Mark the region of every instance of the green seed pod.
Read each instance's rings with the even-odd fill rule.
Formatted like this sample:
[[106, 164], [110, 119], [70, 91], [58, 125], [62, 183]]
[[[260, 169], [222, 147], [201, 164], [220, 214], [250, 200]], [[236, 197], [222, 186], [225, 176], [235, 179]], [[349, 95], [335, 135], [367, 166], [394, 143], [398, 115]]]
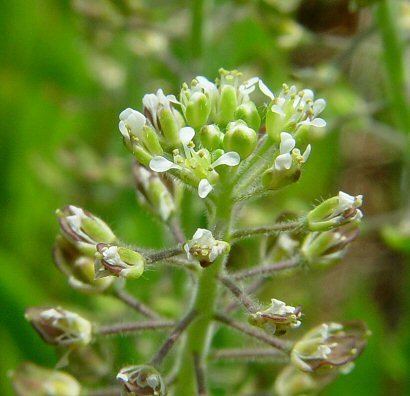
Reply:
[[237, 100], [237, 95], [236, 91], [234, 87], [230, 85], [224, 85], [221, 90], [219, 105], [218, 119], [219, 123], [223, 126], [227, 125], [229, 122], [234, 120], [235, 111], [238, 105]]
[[206, 125], [202, 127], [199, 133], [199, 138], [202, 146], [212, 152], [213, 151], [221, 148], [224, 134], [220, 130], [217, 125]]
[[229, 123], [224, 139], [224, 149], [227, 151], [235, 151], [240, 155], [241, 159], [245, 159], [253, 152], [256, 147], [257, 143], [257, 133], [252, 129], [247, 126], [245, 122], [241, 121], [238, 121]]
[[250, 101], [242, 104], [236, 109], [235, 114], [235, 118], [245, 121], [247, 125], [255, 131], [259, 131], [260, 126], [261, 122], [261, 118], [254, 102]]
[[202, 126], [207, 122], [209, 115], [211, 111], [211, 106], [210, 102], [208, 98], [204, 93], [200, 92], [194, 92], [190, 98], [188, 103], [185, 109], [185, 117], [187, 121], [188, 125], [196, 129], [200, 128]]

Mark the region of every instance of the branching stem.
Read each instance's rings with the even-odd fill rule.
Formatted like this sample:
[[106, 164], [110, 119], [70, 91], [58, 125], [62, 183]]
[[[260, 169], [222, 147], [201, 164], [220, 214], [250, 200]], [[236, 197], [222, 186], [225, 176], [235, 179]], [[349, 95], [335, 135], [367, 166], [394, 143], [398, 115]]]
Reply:
[[286, 364], [289, 360], [287, 356], [280, 352], [275, 348], [252, 348], [248, 349], [234, 348], [229, 348], [225, 349], [221, 349], [213, 351], [210, 355], [210, 359], [215, 360], [247, 360], [268, 359], [273, 362], [280, 364]]
[[178, 247], [171, 248], [162, 250], [148, 255], [147, 260], [148, 263], [152, 263], [163, 260], [179, 255], [184, 252], [182, 248], [178, 246]]
[[227, 276], [220, 276], [220, 279], [223, 284], [231, 291], [231, 293], [235, 295], [240, 302], [241, 302], [248, 312], [253, 313], [257, 312], [258, 311], [258, 307], [257, 306], [249, 296], [234, 282]]

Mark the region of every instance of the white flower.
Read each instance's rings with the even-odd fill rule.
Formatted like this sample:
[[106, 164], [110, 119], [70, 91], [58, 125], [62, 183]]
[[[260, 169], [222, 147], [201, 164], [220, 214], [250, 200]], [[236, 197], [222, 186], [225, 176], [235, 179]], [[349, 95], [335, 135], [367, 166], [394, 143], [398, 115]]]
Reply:
[[184, 245], [184, 249], [187, 255], [188, 259], [190, 259], [191, 255], [198, 259], [201, 263], [204, 266], [215, 261], [217, 257], [230, 251], [230, 246], [227, 242], [223, 241], [217, 240], [213, 237], [212, 232], [206, 229], [198, 228], [191, 240], [187, 241]]
[[136, 136], [140, 136], [143, 128], [146, 122], [146, 117], [141, 113], [137, 111], [130, 108], [128, 108], [121, 112], [119, 116], [120, 120], [119, 125], [119, 129], [121, 133], [125, 139], [130, 140], [130, 136], [132, 135]]
[[150, 120], [155, 128], [159, 130], [158, 115], [158, 111], [162, 108], [172, 109], [171, 103], [180, 104], [174, 95], [165, 95], [162, 89], [158, 89], [156, 93], [145, 94], [142, 100], [144, 109], [150, 114]]
[[302, 155], [300, 155], [300, 151], [297, 149], [295, 149], [295, 140], [292, 135], [286, 132], [282, 132], [280, 136], [281, 136], [281, 140], [279, 150], [279, 155], [276, 157], [274, 165], [276, 170], [289, 170], [291, 167], [295, 156], [300, 163], [305, 163], [309, 157], [311, 151], [311, 147], [309, 144]]
[[350, 195], [341, 191], [340, 190], [338, 195], [339, 201], [339, 206], [338, 208], [340, 212], [343, 212], [350, 209], [355, 209], [361, 206], [363, 201], [363, 195], [353, 196]]

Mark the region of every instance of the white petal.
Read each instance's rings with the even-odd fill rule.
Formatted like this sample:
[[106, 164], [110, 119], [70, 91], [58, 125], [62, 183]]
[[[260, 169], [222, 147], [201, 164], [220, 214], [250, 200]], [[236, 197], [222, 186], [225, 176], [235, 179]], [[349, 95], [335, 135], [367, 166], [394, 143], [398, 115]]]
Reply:
[[278, 156], [275, 160], [275, 168], [278, 170], [290, 169], [290, 168], [292, 164], [292, 158], [290, 154], [288, 153], [284, 154], [282, 154]]
[[271, 111], [278, 114], [282, 117], [285, 117], [285, 113], [282, 108], [281, 106], [275, 104], [271, 106]]
[[201, 238], [202, 238], [202, 235], [203, 237], [205, 231], [208, 231], [205, 229], [198, 228], [194, 234], [192, 238], [192, 240], [197, 240]]
[[130, 108], [127, 108], [121, 112], [119, 116], [119, 119], [123, 121], [124, 121], [128, 118], [130, 114], [135, 111], [136, 110], [134, 110]]
[[155, 112], [155, 110], [158, 106], [159, 101], [156, 95], [151, 93], [152, 94], [148, 94], [144, 95], [143, 100], [142, 98], [143, 106], [146, 108], [151, 112]]
[[310, 125], [315, 126], [313, 127], [321, 128], [326, 126], [326, 121], [324, 119], [320, 118], [314, 118], [310, 123]]
[[128, 140], [130, 139], [129, 133], [127, 128], [124, 122], [125, 121], [120, 121], [119, 124], [119, 129], [123, 137]]
[[303, 99], [304, 101], [309, 100], [307, 99], [313, 100], [314, 96], [314, 94], [312, 90], [308, 89], [304, 89], [303, 92]]
[[212, 186], [207, 179], [203, 179], [199, 182], [198, 189], [198, 194], [200, 198], [206, 198], [208, 194], [212, 191], [213, 187]]
[[246, 81], [242, 84], [245, 88], [249, 88], [249, 87], [253, 86], [260, 81], [259, 77], [253, 77]]
[[149, 164], [150, 169], [151, 169], [156, 172], [163, 172], [167, 171], [171, 169], [178, 169], [182, 168], [178, 165], [161, 156], [156, 156], [151, 159], [151, 160]]
[[134, 111], [126, 118], [125, 122], [134, 133], [137, 134], [140, 132], [145, 124], [146, 120], [145, 116], [141, 113], [136, 111]]
[[195, 132], [193, 128], [191, 127], [184, 127], [180, 129], [179, 133], [179, 137], [181, 141], [181, 143], [185, 146], [187, 146], [192, 139], [194, 138], [195, 134]]
[[282, 132], [280, 136], [281, 136], [280, 150], [280, 154], [290, 153], [293, 148], [295, 147], [296, 143], [292, 135], [286, 132]]
[[309, 144], [306, 148], [302, 156], [305, 163], [308, 159], [310, 155], [311, 151], [311, 145]]
[[240, 157], [238, 153], [234, 152], [227, 152], [220, 157], [214, 162], [210, 165], [214, 168], [220, 165], [226, 165], [231, 167], [236, 166], [240, 163]]
[[259, 80], [258, 85], [261, 92], [266, 96], [272, 100], [274, 99], [274, 95], [270, 89], [264, 84], [262, 80]]
[[340, 190], [338, 195], [339, 201], [339, 209], [344, 211], [352, 207], [355, 201], [355, 197], [341, 191]]
[[320, 98], [321, 99], [318, 99], [314, 102], [313, 107], [314, 114], [317, 115], [321, 113], [324, 109], [326, 106], [326, 102], [325, 100]]

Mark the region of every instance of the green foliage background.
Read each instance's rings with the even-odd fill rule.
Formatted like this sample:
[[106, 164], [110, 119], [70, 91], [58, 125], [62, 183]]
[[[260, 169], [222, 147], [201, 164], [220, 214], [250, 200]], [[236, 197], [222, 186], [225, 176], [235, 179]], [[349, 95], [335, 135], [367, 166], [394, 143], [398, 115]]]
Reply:
[[[219, 67], [239, 69], [250, 75], [257, 74], [276, 89], [284, 82], [295, 81], [316, 91], [330, 103], [324, 116], [329, 122], [328, 135], [314, 144], [313, 154], [300, 183], [269, 200], [259, 201], [246, 212], [244, 220], [257, 224], [276, 217], [285, 208], [296, 210], [309, 208], [318, 197], [327, 197], [341, 189], [353, 194], [364, 193], [366, 202], [364, 209], [367, 218], [362, 236], [344, 262], [329, 271], [275, 280], [259, 297], [267, 300], [272, 289], [276, 297], [303, 304], [306, 316], [305, 327], [326, 320], [364, 319], [373, 333], [368, 348], [358, 362], [355, 370], [326, 389], [325, 395], [407, 395], [410, 345], [409, 319], [410, 281], [407, 257], [388, 248], [381, 239], [379, 231], [385, 224], [395, 224], [395, 212], [400, 206], [400, 177], [403, 161], [400, 148], [403, 135], [395, 129], [394, 113], [386, 99], [386, 78], [378, 29], [372, 20], [373, 8], [366, 7], [348, 16], [335, 12], [338, 1], [327, 2], [333, 12], [297, 24], [297, 11], [287, 13], [276, 4], [299, 2], [263, 1], [212, 1], [206, 7], [203, 52], [192, 45], [189, 25], [191, 1], [138, 1], [136, 10], [123, 1], [0, 0], [0, 98], [1, 164], [0, 205], [2, 211], [0, 253], [0, 338], [1, 342], [0, 379], [25, 359], [51, 366], [57, 361], [53, 351], [43, 344], [23, 318], [24, 309], [31, 305], [59, 304], [89, 312], [104, 310], [121, 317], [123, 308], [107, 298], [82, 296], [70, 289], [52, 262], [51, 249], [57, 229], [54, 210], [68, 203], [86, 207], [106, 220], [124, 240], [143, 246], [158, 247], [168, 241], [161, 226], [140, 208], [135, 199], [130, 172], [131, 159], [122, 146], [117, 129], [117, 114], [127, 106], [140, 108], [142, 95], [161, 87], [168, 91], [176, 91], [183, 80], [202, 74], [213, 79]], [[172, 314], [183, 307], [184, 276], [157, 271], [137, 282], [133, 291], [141, 298]], [[184, 225], [188, 234], [202, 224], [202, 212], [188, 194], [184, 202]], [[271, 383], [276, 368], [250, 362], [240, 373], [245, 377], [256, 376], [258, 386]], [[153, 285], [164, 281], [163, 277], [173, 279], [170, 287], [182, 301], [175, 303], [166, 296], [153, 293]], [[117, 344], [123, 364], [137, 358], [138, 348], [128, 350], [123, 339]], [[402, 14], [402, 35], [408, 41], [410, 15]], [[150, 49], [151, 32], [160, 32], [166, 44], [158, 49], [155, 39]], [[8, 380], [1, 380], [0, 395], [13, 394]], [[100, 10], [99, 18], [83, 10], [82, 3]], [[296, 43], [284, 47], [283, 38], [288, 29]], [[217, 341], [220, 346], [230, 345], [229, 333], [220, 335]], [[224, 395], [222, 378], [213, 393]], [[229, 377], [231, 364], [227, 363], [219, 368]], [[128, 24], [123, 21], [134, 17], [137, 22]]]

